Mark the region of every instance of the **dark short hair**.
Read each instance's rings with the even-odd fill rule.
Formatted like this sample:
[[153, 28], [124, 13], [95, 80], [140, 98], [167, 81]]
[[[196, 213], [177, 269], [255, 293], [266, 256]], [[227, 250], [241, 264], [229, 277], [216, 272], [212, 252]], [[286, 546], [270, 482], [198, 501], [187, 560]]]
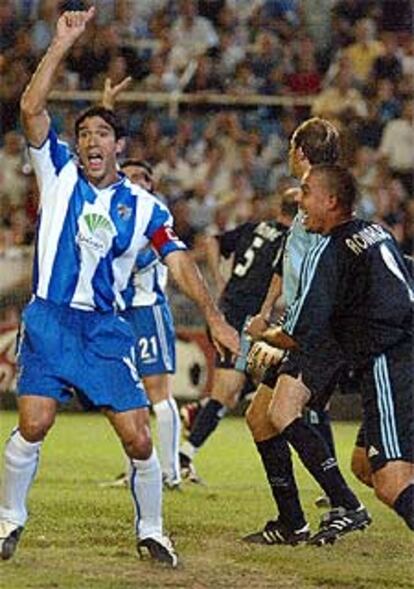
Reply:
[[297, 213], [298, 207], [297, 203], [295, 200], [295, 196], [296, 192], [302, 189], [298, 187], [290, 187], [285, 190], [281, 195], [280, 202], [280, 212], [284, 215], [288, 216], [289, 218], [293, 219]]
[[333, 164], [339, 159], [340, 153], [340, 142], [338, 129], [330, 122], [324, 119], [318, 117], [314, 117], [303, 122], [294, 132], [291, 140], [294, 149], [301, 148], [305, 156], [309, 161], [311, 165], [324, 163]]
[[99, 117], [103, 119], [107, 124], [111, 126], [114, 131], [115, 137], [117, 140], [126, 135], [125, 130], [113, 111], [102, 106], [93, 106], [82, 112], [78, 117], [75, 122], [75, 131], [76, 139], [78, 139], [80, 127], [81, 125], [86, 119], [94, 117]]
[[124, 169], [125, 167], [134, 166], [142, 168], [147, 171], [152, 178], [153, 174], [153, 169], [151, 165], [147, 160], [132, 159], [128, 159], [124, 161], [123, 161], [121, 165], [120, 164], [121, 169]]
[[336, 196], [343, 210], [348, 213], [352, 211], [358, 196], [357, 184], [353, 175], [343, 166], [336, 164], [319, 164], [311, 167], [310, 174], [321, 174], [327, 188], [332, 194]]

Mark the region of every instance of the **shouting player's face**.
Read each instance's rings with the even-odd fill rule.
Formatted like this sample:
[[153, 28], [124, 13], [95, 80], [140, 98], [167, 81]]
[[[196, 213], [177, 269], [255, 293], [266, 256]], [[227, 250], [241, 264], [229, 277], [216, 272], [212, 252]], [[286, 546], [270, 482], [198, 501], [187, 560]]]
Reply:
[[115, 182], [117, 178], [117, 163], [116, 159], [121, 150], [122, 145], [120, 141], [116, 139], [114, 130], [105, 120], [98, 116], [93, 116], [85, 119], [79, 127], [77, 146], [79, 158], [85, 173], [89, 181], [99, 188], [103, 188]]
[[303, 213], [302, 222], [308, 232], [324, 234], [328, 231], [327, 215], [332, 205], [332, 196], [329, 192], [320, 174], [309, 171], [304, 174], [302, 181], [302, 190], [299, 197], [299, 205]]

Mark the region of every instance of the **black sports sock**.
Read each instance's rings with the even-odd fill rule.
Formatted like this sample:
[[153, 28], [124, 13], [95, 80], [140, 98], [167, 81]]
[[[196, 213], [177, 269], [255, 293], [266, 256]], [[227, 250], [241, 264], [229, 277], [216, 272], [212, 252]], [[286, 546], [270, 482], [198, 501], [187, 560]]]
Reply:
[[218, 400], [210, 399], [205, 406], [201, 408], [196, 418], [195, 422], [188, 440], [194, 447], [199, 448], [213, 432], [216, 428], [219, 422], [226, 412], [226, 409]]
[[328, 447], [318, 431], [310, 426], [301, 418], [297, 418], [283, 432], [287, 440], [295, 449], [304, 465], [329, 497], [332, 507], [336, 507], [341, 506], [347, 509], [356, 509], [361, 504], [348, 486], [341, 473], [337, 465], [336, 460], [330, 453]]
[[257, 449], [261, 457], [270, 487], [279, 512], [279, 520], [283, 522], [290, 530], [297, 530], [303, 528], [306, 524], [306, 522], [299, 498], [298, 490], [294, 476], [290, 450], [287, 442], [282, 434], [261, 442], [256, 442]]
[[310, 425], [318, 430], [320, 434], [325, 441], [329, 449], [332, 456], [336, 458], [336, 454], [334, 442], [333, 435], [329, 413], [325, 410], [312, 410], [307, 411], [304, 417], [305, 421]]
[[414, 484], [411, 484], [403, 490], [397, 498], [394, 503], [394, 509], [398, 515], [402, 517], [409, 528], [414, 531]]

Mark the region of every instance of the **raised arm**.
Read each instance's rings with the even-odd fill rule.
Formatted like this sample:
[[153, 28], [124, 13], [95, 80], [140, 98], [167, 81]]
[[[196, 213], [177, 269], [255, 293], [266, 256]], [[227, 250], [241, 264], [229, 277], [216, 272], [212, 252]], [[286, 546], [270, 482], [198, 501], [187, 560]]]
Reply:
[[188, 253], [184, 251], [176, 251], [167, 255], [164, 259], [175, 281], [183, 292], [196, 303], [205, 317], [210, 330], [214, 345], [222, 355], [225, 349], [236, 355], [239, 353], [239, 337], [237, 331], [227, 323], [215, 304], [199, 271], [197, 266], [193, 261]]
[[68, 11], [62, 14], [58, 20], [54, 37], [46, 53], [39, 64], [23, 94], [20, 102], [22, 123], [27, 140], [35, 147], [39, 147], [47, 137], [50, 123], [50, 119], [46, 107], [48, 97], [52, 88], [54, 77], [59, 65], [69, 50], [84, 31], [87, 23], [94, 15], [96, 8], [92, 7], [87, 11]]

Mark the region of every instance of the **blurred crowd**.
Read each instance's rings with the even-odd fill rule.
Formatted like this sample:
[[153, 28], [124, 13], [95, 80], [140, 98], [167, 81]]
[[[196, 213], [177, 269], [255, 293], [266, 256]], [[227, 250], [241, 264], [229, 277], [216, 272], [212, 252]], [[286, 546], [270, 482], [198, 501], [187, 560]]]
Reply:
[[[176, 218], [177, 232], [196, 251], [202, 234], [223, 230], [246, 220], [274, 215], [274, 196], [291, 184], [287, 167], [289, 137], [303, 119], [316, 114], [334, 121], [342, 131], [344, 163], [351, 168], [361, 187], [357, 214], [390, 227], [406, 253], [414, 253], [414, 126], [413, 119], [414, 51], [412, 9], [410, 0], [139, 0], [95, 0], [96, 20], [69, 55], [56, 80], [55, 89], [65, 91], [102, 90], [107, 75], [115, 84], [129, 74], [133, 79], [130, 90], [150, 93], [184, 93], [201, 95], [196, 104], [179, 106], [178, 114], [151, 99], [146, 103], [119, 103], [119, 111], [129, 132], [125, 156], [147, 160], [153, 165], [159, 193], [165, 196]], [[19, 98], [52, 36], [61, 9], [79, 9], [92, 3], [79, 0], [0, 0], [0, 256], [15, 254], [19, 247], [33, 242], [38, 194], [19, 123]], [[73, 122], [80, 109], [89, 105], [79, 97], [75, 100], [53, 103], [54, 124], [66, 139], [73, 143]], [[207, 98], [210, 93], [236, 96], [257, 95], [256, 104], [210, 105]], [[301, 106], [268, 106], [260, 101], [261, 96], [312, 97]]]

